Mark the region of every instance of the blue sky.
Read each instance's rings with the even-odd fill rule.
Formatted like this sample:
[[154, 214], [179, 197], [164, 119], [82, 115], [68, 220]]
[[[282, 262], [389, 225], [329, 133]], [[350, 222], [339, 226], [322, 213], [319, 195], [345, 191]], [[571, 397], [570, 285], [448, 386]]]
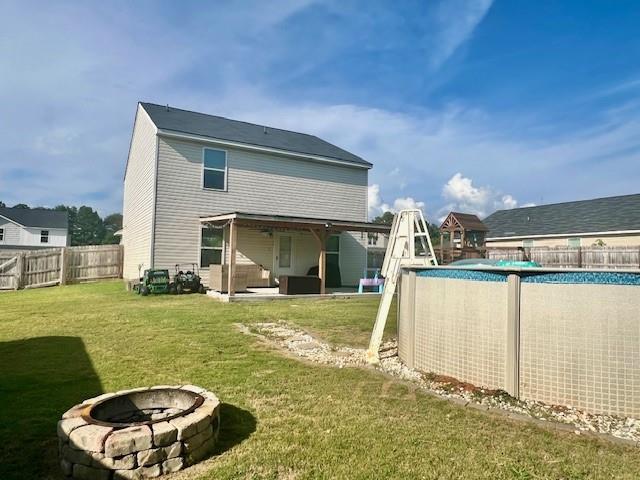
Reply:
[[474, 0], [379, 2], [312, 1], [164, 2], [37, 2], [0, 0], [3, 15], [0, 43], [0, 199], [8, 204], [23, 202], [34, 205], [91, 204], [103, 214], [121, 210], [123, 173], [136, 104], [140, 99], [316, 134], [371, 161], [370, 213], [419, 204], [434, 222], [452, 208], [485, 215], [498, 208], [640, 192], [640, 3], [633, 1], [581, 1], [547, 2]]

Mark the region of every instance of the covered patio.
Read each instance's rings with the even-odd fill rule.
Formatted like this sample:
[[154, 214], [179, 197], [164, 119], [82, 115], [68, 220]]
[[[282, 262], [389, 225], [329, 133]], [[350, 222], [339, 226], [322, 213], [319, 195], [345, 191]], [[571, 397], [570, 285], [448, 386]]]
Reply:
[[[329, 219], [270, 215], [251, 214], [239, 212], [201, 217], [200, 221], [203, 226], [226, 230], [226, 241], [227, 251], [223, 256], [223, 263], [225, 267], [226, 293], [216, 291], [215, 296], [224, 301], [234, 301], [238, 295], [245, 299], [251, 296], [264, 300], [283, 297], [272, 284], [262, 289], [250, 288], [238, 293], [236, 287], [238, 276], [238, 238], [239, 232], [251, 230], [262, 232], [268, 237], [281, 232], [296, 232], [310, 235], [314, 239], [313, 262], [317, 262], [318, 277], [320, 281], [319, 293], [313, 296], [336, 296], [357, 294], [346, 289], [327, 289], [327, 241], [331, 235], [350, 233], [352, 237], [351, 244], [357, 244], [363, 254], [362, 259], [356, 259], [362, 264], [362, 275], [366, 266], [366, 233], [389, 233], [391, 226], [380, 224]], [[281, 262], [293, 253], [280, 250], [275, 252], [274, 262]], [[308, 256], [311, 249], [303, 244], [300, 248], [305, 251], [295, 253]], [[281, 274], [274, 263], [273, 268], [277, 275]], [[352, 236], [361, 232], [361, 240]], [[347, 263], [350, 258], [340, 259]], [[352, 252], [345, 252], [344, 255], [349, 256]], [[240, 256], [246, 261], [245, 255]], [[280, 258], [277, 253], [283, 253]]]

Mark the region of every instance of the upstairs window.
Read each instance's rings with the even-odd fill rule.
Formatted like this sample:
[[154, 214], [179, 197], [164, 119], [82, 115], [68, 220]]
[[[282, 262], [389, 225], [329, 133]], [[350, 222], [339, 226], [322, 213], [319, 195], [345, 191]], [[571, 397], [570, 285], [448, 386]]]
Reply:
[[41, 243], [49, 243], [49, 231], [47, 230], [41, 230], [41, 237], [40, 239]]
[[203, 186], [205, 189], [226, 190], [226, 178], [227, 168], [226, 151], [220, 150], [205, 148], [203, 155]]
[[4, 240], [4, 229], [2, 228], [0, 228], [0, 242], [3, 242]]
[[202, 228], [201, 243], [201, 254], [200, 265], [202, 268], [206, 268], [213, 264], [218, 265], [222, 264], [223, 252], [223, 229]]

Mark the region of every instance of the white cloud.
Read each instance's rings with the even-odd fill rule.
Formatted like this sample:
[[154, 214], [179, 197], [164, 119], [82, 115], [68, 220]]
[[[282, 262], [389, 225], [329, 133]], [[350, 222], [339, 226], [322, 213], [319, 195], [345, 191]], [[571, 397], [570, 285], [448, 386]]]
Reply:
[[441, 209], [441, 217], [452, 210], [467, 213], [473, 213], [482, 218], [496, 210], [505, 209], [512, 209], [518, 207], [518, 202], [511, 194], [501, 194], [489, 186], [474, 186], [472, 179], [463, 176], [459, 171], [449, 179], [442, 189], [442, 196], [448, 202], [446, 206]]
[[380, 186], [377, 184], [373, 184], [368, 187], [368, 199], [369, 217], [372, 218], [385, 212], [389, 211], [394, 213], [404, 209], [417, 209], [424, 210], [426, 202], [418, 201], [411, 197], [398, 197], [390, 204], [383, 202], [380, 193]]
[[445, 0], [439, 6], [436, 17], [436, 20], [439, 27], [437, 35], [436, 49], [431, 58], [431, 65], [434, 69], [438, 67], [454, 54], [456, 50], [470, 38], [476, 28], [485, 17], [494, 0]]

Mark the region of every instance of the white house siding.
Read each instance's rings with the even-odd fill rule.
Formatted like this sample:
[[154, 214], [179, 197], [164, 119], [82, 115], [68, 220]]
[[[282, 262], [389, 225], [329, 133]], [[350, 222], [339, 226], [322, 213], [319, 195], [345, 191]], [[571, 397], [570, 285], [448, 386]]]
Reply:
[[[199, 262], [200, 228], [199, 217], [234, 212], [245, 212], [262, 214], [300, 216], [340, 220], [367, 221], [367, 169], [294, 159], [276, 155], [251, 152], [238, 149], [220, 148], [227, 151], [227, 191], [206, 190], [202, 188], [202, 172], [203, 144], [159, 137], [157, 200], [155, 234], [154, 263], [157, 268], [168, 268], [178, 262]], [[363, 263], [355, 268], [355, 262], [349, 261], [344, 265], [351, 270], [342, 272], [346, 279], [354, 277], [365, 269], [366, 254], [352, 255], [353, 244], [346, 247], [345, 254], [362, 259]], [[309, 245], [313, 245], [317, 263], [317, 249], [309, 233]], [[241, 242], [242, 230], [239, 230], [239, 251]], [[298, 248], [298, 256], [305, 249]]]
[[132, 279], [138, 276], [138, 266], [143, 264], [143, 269], [152, 266], [151, 254], [156, 168], [156, 152], [157, 144], [155, 127], [144, 110], [139, 106], [137, 111], [131, 143], [124, 184], [123, 225], [124, 265], [123, 272], [124, 278]]
[[[23, 227], [14, 223], [0, 219], [0, 227], [4, 232], [3, 239], [0, 243], [0, 246], [15, 247], [21, 246], [30, 248], [35, 247], [42, 247], [47, 248], [67, 246], [68, 237], [68, 233], [66, 229], [43, 227]], [[48, 239], [48, 243], [41, 243], [41, 233], [43, 229], [49, 231]]]
[[21, 232], [22, 228], [14, 223], [7, 221], [0, 217], [0, 228], [3, 229], [3, 239], [0, 243], [0, 245], [11, 246], [20, 245]]
[[[62, 247], [67, 246], [67, 241], [68, 233], [66, 229], [44, 228], [29, 227], [21, 229], [21, 245], [33, 247], [33, 246], [42, 247]], [[47, 230], [49, 233], [48, 237], [49, 239], [48, 243], [41, 243], [41, 234], [42, 230]]]

